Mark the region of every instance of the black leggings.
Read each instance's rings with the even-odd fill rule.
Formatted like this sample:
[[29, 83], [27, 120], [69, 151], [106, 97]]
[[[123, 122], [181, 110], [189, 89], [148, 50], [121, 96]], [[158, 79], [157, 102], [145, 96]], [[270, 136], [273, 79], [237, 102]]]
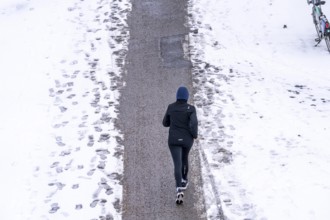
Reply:
[[176, 183], [176, 187], [181, 187], [182, 179], [187, 180], [188, 174], [188, 158], [191, 147], [175, 146], [169, 146], [174, 164], [174, 172]]

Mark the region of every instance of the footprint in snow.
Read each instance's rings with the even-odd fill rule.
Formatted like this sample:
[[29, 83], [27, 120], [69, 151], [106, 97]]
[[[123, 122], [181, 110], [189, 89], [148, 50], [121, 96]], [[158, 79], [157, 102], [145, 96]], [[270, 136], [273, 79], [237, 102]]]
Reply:
[[71, 151], [69, 150], [64, 150], [66, 151], [62, 151], [59, 156], [63, 156], [61, 157], [66, 156], [71, 154]]
[[71, 78], [76, 78], [76, 77], [80, 72], [80, 70], [75, 70], [72, 75]]
[[108, 196], [109, 195], [113, 194], [113, 190], [110, 185], [107, 184], [107, 180], [103, 178], [102, 178], [100, 182], [99, 183], [100, 186], [104, 188], [102, 189], [104, 189], [107, 191], [105, 192]]
[[108, 157], [106, 155], [110, 154], [109, 150], [105, 149], [98, 149], [96, 151], [97, 155], [98, 155], [102, 158], [100, 159], [105, 159]]
[[104, 192], [108, 195], [114, 194], [113, 193], [113, 189], [109, 186], [111, 188], [106, 189], [106, 192]]
[[94, 139], [93, 135], [89, 135], [88, 137], [89, 141], [87, 145], [87, 146], [92, 147], [94, 144]]
[[88, 171], [87, 175], [90, 176], [92, 176], [94, 174], [95, 170], [96, 169], [90, 169], [92, 170]]
[[95, 208], [99, 201], [98, 199], [97, 199], [93, 201], [90, 205], [91, 208]]
[[78, 127], [80, 128], [87, 127], [86, 124], [85, 120], [83, 123], [82, 121], [81, 125], [80, 123]]
[[59, 108], [62, 114], [63, 113], [68, 110], [67, 109], [67, 108], [63, 106], [60, 106]]
[[62, 137], [58, 136], [55, 138], [56, 140], [57, 145], [63, 147], [61, 146], [65, 146], [65, 143], [62, 142]]
[[55, 128], [56, 129], [61, 127], [61, 124], [56, 124], [52, 126], [54, 127], [52, 128]]
[[55, 97], [55, 92], [53, 88], [52, 88], [50, 89], [49, 90], [49, 96], [51, 97]]
[[58, 203], [53, 203], [51, 206], [51, 210], [48, 212], [52, 214], [57, 212], [58, 208], [59, 210], [60, 208], [58, 205]]
[[55, 182], [57, 183], [51, 183], [47, 185], [51, 186], [55, 186], [60, 190], [64, 189], [62, 188], [65, 187], [65, 184], [64, 184], [60, 182]]
[[64, 169], [66, 170], [70, 169], [72, 164], [73, 160], [70, 160], [70, 162], [66, 164]]
[[94, 113], [97, 114], [99, 114], [101, 111], [101, 107], [99, 106], [95, 109]]
[[99, 220], [113, 220], [114, 219], [112, 215], [111, 214], [107, 214], [109, 215], [103, 216], [98, 217], [101, 219]]
[[77, 95], [74, 94], [69, 94], [71, 95], [67, 96], [67, 99], [71, 99]]
[[77, 210], [79, 210], [83, 208], [82, 204], [77, 204], [75, 208]]
[[97, 67], [98, 63], [97, 61], [95, 62], [89, 62], [89, 64], [93, 70], [94, 69]]
[[63, 78], [70, 78], [70, 75], [65, 73], [66, 74], [62, 74]]
[[70, 64], [70, 65], [74, 65], [78, 64], [78, 61], [77, 60], [73, 60]]
[[110, 114], [106, 113], [103, 113], [100, 119], [102, 121], [108, 123], [111, 121], [112, 117], [111, 118]]
[[52, 168], [57, 167], [59, 164], [59, 162], [55, 162], [49, 167]]
[[63, 172], [63, 168], [61, 167], [57, 167], [56, 170], [57, 173], [62, 173]]
[[69, 7], [67, 10], [71, 12], [75, 10], [75, 8], [73, 7]]
[[98, 132], [102, 132], [102, 129], [99, 127], [97, 126], [93, 128], [96, 130], [94, 131]]
[[101, 205], [105, 205], [106, 202], [107, 204], [107, 200], [105, 199], [101, 199], [100, 202]]
[[114, 180], [121, 180], [122, 179], [122, 175], [118, 173], [115, 172], [115, 173], [108, 174], [107, 177]]
[[106, 165], [105, 162], [106, 161], [100, 161], [98, 166], [96, 166], [100, 169], [104, 169]]
[[69, 122], [68, 121], [64, 121], [63, 123], [62, 121], [62, 125], [63, 127], [66, 126]]
[[104, 133], [100, 135], [99, 142], [103, 142], [109, 139], [110, 139], [110, 135], [106, 133]]
[[87, 115], [83, 115], [85, 116], [82, 116], [81, 120], [86, 121], [87, 120], [89, 116]]
[[101, 181], [100, 179], [99, 185], [103, 185], [102, 186], [107, 183], [107, 180], [105, 178], [101, 178]]
[[107, 156], [102, 154], [101, 156], [100, 154], [100, 159], [105, 160], [107, 159]]

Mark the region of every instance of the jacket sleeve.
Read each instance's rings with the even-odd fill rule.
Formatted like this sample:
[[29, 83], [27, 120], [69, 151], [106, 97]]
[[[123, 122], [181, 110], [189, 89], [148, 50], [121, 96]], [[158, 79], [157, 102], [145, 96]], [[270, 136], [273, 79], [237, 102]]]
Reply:
[[163, 119], [163, 123], [162, 121], [164, 127], [169, 127], [170, 125], [170, 115], [168, 113], [168, 109], [169, 111], [168, 107], [167, 110]]
[[198, 121], [196, 111], [195, 107], [194, 109], [193, 107], [193, 111], [191, 115], [190, 116], [190, 124], [189, 122], [190, 131], [194, 139], [196, 139], [198, 136]]

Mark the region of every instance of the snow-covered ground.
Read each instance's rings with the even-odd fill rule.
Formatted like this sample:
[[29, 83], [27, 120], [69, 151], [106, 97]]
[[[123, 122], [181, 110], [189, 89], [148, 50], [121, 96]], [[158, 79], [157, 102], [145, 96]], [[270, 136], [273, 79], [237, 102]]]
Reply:
[[[209, 204], [208, 215], [210, 219], [217, 219], [218, 210], [216, 204], [221, 202], [226, 218], [232, 220], [241, 219], [284, 220], [328, 220], [330, 215], [330, 150], [329, 146], [330, 128], [330, 76], [329, 72], [330, 56], [323, 41], [318, 47], [314, 47], [316, 34], [311, 15], [311, 7], [306, 1], [296, 0], [287, 1], [273, 0], [262, 1], [258, 0], [243, 0], [239, 1], [225, 0], [189, 0], [189, 22], [191, 26], [190, 43], [194, 67], [193, 75], [195, 94], [194, 99], [197, 106], [201, 128], [199, 143], [204, 159], [204, 171], [212, 172], [214, 179], [204, 175], [207, 200]], [[324, 12], [330, 19], [330, 2], [322, 7]], [[220, 194], [220, 202], [213, 195]], [[215, 193], [210, 193], [212, 187], [216, 189]]]
[[[328, 206], [330, 202], [330, 151], [328, 144], [330, 125], [330, 77], [328, 68], [330, 56], [323, 41], [318, 47], [314, 47], [316, 35], [311, 16], [311, 7], [305, 1], [255, 0], [232, 1], [228, 0], [189, 0], [189, 22], [191, 26], [190, 43], [194, 67], [193, 74], [195, 94], [194, 98], [201, 124], [198, 145], [202, 150], [203, 167], [209, 219], [217, 219], [218, 211], [217, 204], [221, 203], [226, 219], [301, 220], [327, 220], [330, 213]], [[120, 88], [124, 86], [121, 80], [122, 69], [129, 35], [125, 20], [131, 6], [128, 0], [67, 1], [63, 0], [0, 0], [0, 62], [1, 70], [0, 91], [1, 99], [0, 122], [1, 151], [0, 158], [1, 179], [0, 190], [0, 219], [90, 219], [121, 218], [120, 209], [122, 187], [121, 176], [123, 171], [122, 158], [121, 133], [116, 127], [117, 108]], [[330, 2], [322, 8], [330, 18]], [[214, 178], [209, 178], [208, 172], [212, 173]]]
[[126, 23], [126, 17], [131, 8], [129, 1], [105, 0], [86, 1], [80, 0], [67, 1], [63, 0], [0, 0], [0, 43], [1, 47], [0, 54], [1, 73], [0, 88], [1, 99], [0, 122], [1, 149], [0, 160], [1, 179], [0, 190], [0, 219], [20, 220], [25, 219], [112, 219], [121, 219], [121, 209], [122, 187], [121, 178], [123, 170], [122, 158], [121, 133], [116, 127], [119, 90], [123, 85], [121, 77], [129, 34]]

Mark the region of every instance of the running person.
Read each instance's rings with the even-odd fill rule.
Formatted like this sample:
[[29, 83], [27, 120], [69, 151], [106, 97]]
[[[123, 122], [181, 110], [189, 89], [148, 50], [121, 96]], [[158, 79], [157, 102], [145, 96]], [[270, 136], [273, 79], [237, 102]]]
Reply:
[[187, 87], [179, 87], [176, 94], [176, 101], [168, 106], [166, 113], [163, 119], [163, 124], [165, 127], [169, 127], [168, 145], [171, 153], [174, 164], [174, 174], [176, 183], [177, 195], [177, 204], [181, 204], [183, 201], [183, 191], [187, 188], [188, 184], [188, 173], [189, 169], [188, 164], [188, 160], [189, 152], [193, 144], [194, 140], [198, 135], [198, 123], [197, 118], [196, 111], [195, 107], [187, 103], [189, 97], [189, 93]]

